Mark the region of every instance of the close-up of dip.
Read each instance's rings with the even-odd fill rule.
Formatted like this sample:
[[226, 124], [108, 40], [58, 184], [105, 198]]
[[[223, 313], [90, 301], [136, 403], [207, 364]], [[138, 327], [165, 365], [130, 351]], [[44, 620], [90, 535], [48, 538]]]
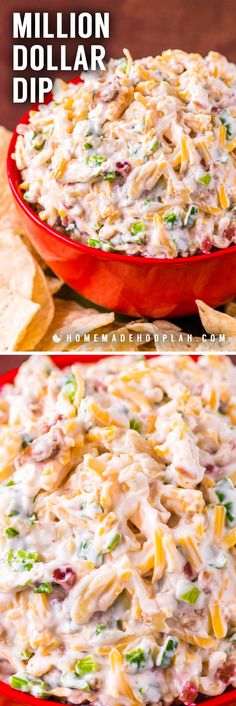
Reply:
[[236, 686], [236, 597], [235, 593], [236, 525], [236, 474], [232, 454], [236, 444], [236, 383], [233, 363], [225, 356], [202, 356], [196, 362], [188, 356], [167, 355], [156, 358], [111, 356], [97, 363], [78, 363], [60, 370], [50, 358], [34, 356], [21, 365], [13, 384], [6, 384], [0, 395], [1, 482], [0, 487], [0, 679], [26, 694], [72, 704], [93, 703], [99, 706], [139, 706], [144, 705], [169, 706], [178, 698], [180, 703], [191, 706], [200, 694], [211, 696], [223, 693], [228, 686]]
[[18, 137], [15, 150], [15, 160], [22, 177], [21, 189], [25, 199], [43, 221], [76, 241], [105, 251], [159, 258], [185, 257], [227, 247], [236, 242], [236, 183], [235, 170], [236, 128], [236, 66], [219, 53], [211, 51], [204, 59], [201, 55], [178, 50], [166, 50], [159, 56], [133, 60], [129, 52], [124, 49], [124, 58], [117, 60], [110, 60], [105, 71], [98, 74], [85, 74], [81, 83], [66, 83], [58, 78], [55, 82], [52, 101], [30, 112], [29, 123], [17, 125]]

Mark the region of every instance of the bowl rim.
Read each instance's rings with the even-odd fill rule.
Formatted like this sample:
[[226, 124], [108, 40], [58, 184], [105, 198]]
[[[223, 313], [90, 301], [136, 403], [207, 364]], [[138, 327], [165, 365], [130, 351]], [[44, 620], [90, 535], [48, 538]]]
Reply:
[[[82, 254], [111, 262], [122, 262], [127, 265], [132, 264], [143, 266], [146, 264], [150, 266], [180, 265], [181, 264], [204, 262], [211, 259], [219, 257], [227, 256], [236, 252], [236, 245], [230, 245], [225, 248], [220, 248], [213, 252], [199, 254], [185, 257], [165, 258], [144, 257], [107, 252], [85, 245], [74, 240], [61, 233], [40, 219], [34, 211], [24, 200], [19, 188], [20, 178], [20, 173], [12, 156], [18, 135], [17, 128], [19, 124], [28, 124], [31, 111], [38, 110], [41, 105], [47, 105], [52, 99], [52, 94], [50, 92], [43, 103], [36, 103], [29, 108], [24, 114], [14, 129], [7, 153], [7, 174], [12, 193], [18, 204], [25, 214], [32, 222], [43, 230], [46, 234]], [[84, 81], [79, 75], [66, 82], [76, 84]]]
[[[10, 701], [12, 699], [12, 704], [25, 704], [25, 706], [63, 706], [63, 703], [35, 697], [31, 694], [25, 693], [12, 687], [6, 682], [0, 681], [0, 699], [1, 701], [1, 695], [8, 697]], [[115, 357], [112, 353], [109, 354], [84, 354], [86, 355], [80, 354], [51, 355], [50, 358], [61, 368], [71, 364], [72, 361], [86, 364], [98, 362], [104, 358]], [[234, 706], [236, 697], [236, 689], [231, 689], [230, 691], [226, 691], [221, 694], [214, 697], [206, 697], [206, 700], [198, 702], [196, 706], [226, 706]], [[13, 383], [15, 377], [18, 371], [20, 366], [18, 366], [4, 373], [0, 374], [0, 391], [4, 385]], [[153, 354], [148, 354], [147, 358], [158, 357]], [[194, 358], [198, 358], [198, 356], [190, 356]]]

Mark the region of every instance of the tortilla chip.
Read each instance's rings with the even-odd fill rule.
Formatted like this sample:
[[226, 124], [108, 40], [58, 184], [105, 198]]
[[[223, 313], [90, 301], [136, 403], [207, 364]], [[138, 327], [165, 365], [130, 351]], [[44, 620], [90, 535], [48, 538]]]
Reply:
[[20, 236], [15, 234], [10, 227], [1, 231], [0, 229], [0, 284], [6, 286], [10, 289], [17, 292], [28, 299], [32, 299], [34, 284], [34, 280], [36, 272], [36, 264], [33, 258], [22, 241]]
[[36, 316], [39, 309], [39, 305], [23, 297], [17, 293], [4, 286], [0, 286], [0, 331], [1, 351], [15, 351], [20, 350], [20, 344], [28, 327]]
[[76, 334], [81, 336], [103, 326], [110, 324], [114, 321], [114, 313], [101, 313], [94, 309], [85, 308], [74, 301], [54, 298], [55, 308], [55, 314], [51, 324], [45, 336], [40, 341], [35, 350], [44, 351], [59, 351], [68, 350], [70, 343], [67, 339], [67, 335], [71, 335], [71, 344], [79, 345], [75, 340]]
[[52, 296], [53, 296], [58, 293], [59, 289], [60, 290], [64, 283], [61, 279], [55, 276], [47, 275], [46, 274], [46, 278], [49, 291]]
[[[163, 351], [174, 350], [188, 351], [192, 349], [194, 342], [188, 340], [188, 334], [181, 332], [181, 329], [168, 321], [157, 320], [152, 322], [131, 322], [127, 324], [127, 328], [135, 333], [139, 337], [137, 340], [137, 345], [149, 346], [148, 348], [159, 352]], [[150, 334], [152, 338], [152, 346], [146, 339], [146, 334]], [[141, 343], [139, 339], [141, 335]]]
[[218, 340], [214, 341], [208, 340], [203, 343], [203, 342], [199, 345], [195, 349], [197, 353], [205, 353], [206, 351], [217, 352], [228, 352], [235, 353], [236, 347], [236, 337], [230, 337], [223, 341]]
[[216, 310], [210, 307], [200, 300], [196, 300], [197, 305], [202, 324], [206, 331], [210, 334], [223, 334], [227, 337], [231, 337], [236, 336], [236, 319], [226, 314]]
[[41, 339], [46, 333], [54, 317], [54, 301], [49, 291], [46, 278], [38, 263], [34, 262], [35, 268], [35, 273], [32, 296], [32, 300], [39, 305], [39, 309], [31, 325], [27, 330], [23, 339], [21, 342], [21, 351], [32, 351]]
[[227, 303], [225, 307], [225, 313], [232, 317], [236, 318], [236, 300], [232, 300], [232, 301]]
[[0, 126], [0, 229], [12, 227], [15, 232], [24, 233], [24, 229], [16, 208], [8, 181], [6, 170], [6, 162], [8, 149], [12, 133], [3, 127]]
[[[86, 351], [89, 352], [91, 351], [96, 352], [131, 352], [138, 352], [139, 349], [135, 341], [135, 337], [134, 335], [132, 342], [129, 338], [129, 332], [127, 326], [119, 327], [118, 326], [115, 328], [107, 327], [101, 334], [100, 330], [95, 340], [90, 340], [92, 341], [82, 343], [72, 350], [76, 350], [84, 352]], [[104, 337], [105, 334], [106, 340]]]

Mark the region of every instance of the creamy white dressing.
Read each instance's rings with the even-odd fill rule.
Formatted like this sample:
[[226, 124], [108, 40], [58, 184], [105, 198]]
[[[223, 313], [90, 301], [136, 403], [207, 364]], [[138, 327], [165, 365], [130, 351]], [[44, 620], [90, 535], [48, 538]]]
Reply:
[[[222, 356], [206, 357], [196, 362], [185, 356], [162, 356], [154, 359], [108, 358], [95, 365], [74, 365], [67, 373], [73, 376], [73, 401], [66, 376], [46, 358], [31, 359], [22, 365], [13, 386], [7, 385], [0, 394], [7, 414], [0, 431], [4, 452], [0, 467], [3, 479], [0, 486], [0, 659], [5, 666], [1, 673], [4, 680], [28, 693], [72, 703], [94, 702], [106, 706], [147, 704], [168, 706], [176, 699], [199, 692], [209, 695], [223, 692], [227, 684], [235, 686], [235, 556], [236, 536], [234, 523], [228, 520], [227, 511], [234, 512], [235, 468], [232, 459], [236, 443], [236, 388], [234, 368], [229, 359]], [[17, 415], [12, 422], [15, 399], [19, 402]], [[30, 437], [26, 437], [26, 419]]]
[[139, 255], [145, 257], [170, 258], [208, 252], [217, 248], [225, 248], [236, 241], [235, 137], [236, 133], [236, 67], [223, 56], [213, 50], [204, 58], [198, 54], [189, 54], [181, 50], [165, 51], [159, 56], [133, 60], [126, 49], [124, 60], [111, 60], [102, 74], [83, 75], [83, 84], [66, 84], [59, 79], [55, 83], [52, 102], [31, 112], [29, 125], [19, 125], [15, 153], [16, 164], [22, 175], [21, 189], [27, 202], [34, 207], [42, 220], [75, 240], [105, 251]]

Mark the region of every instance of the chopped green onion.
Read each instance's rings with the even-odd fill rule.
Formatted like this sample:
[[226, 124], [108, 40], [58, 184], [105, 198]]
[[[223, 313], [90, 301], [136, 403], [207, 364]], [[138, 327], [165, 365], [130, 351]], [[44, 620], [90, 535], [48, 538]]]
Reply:
[[92, 155], [94, 156], [88, 157], [86, 158], [86, 162], [87, 164], [91, 164], [91, 163], [95, 165], [100, 166], [106, 161], [106, 157], [101, 155]]
[[41, 561], [40, 555], [37, 551], [33, 552], [28, 552], [21, 550], [16, 551], [10, 550], [7, 555], [8, 563], [14, 570], [19, 571], [25, 571], [23, 570], [30, 571], [33, 567], [34, 563]]
[[22, 434], [22, 439], [21, 448], [24, 449], [31, 445], [34, 439], [33, 439], [27, 432]]
[[12, 510], [7, 516], [9, 517], [18, 516], [19, 514], [20, 513], [16, 510]]
[[78, 555], [81, 560], [88, 561], [94, 564], [95, 568], [101, 566], [102, 560], [102, 555], [96, 551], [92, 542], [88, 539], [89, 540], [84, 540], [80, 542], [78, 549]]
[[139, 236], [141, 235], [133, 235], [130, 233], [126, 233], [122, 235], [122, 238], [123, 242], [132, 243], [136, 243], [140, 244], [143, 242], [142, 237]]
[[130, 228], [130, 231], [132, 235], [136, 235], [144, 231], [144, 225], [142, 221], [137, 221], [133, 223]]
[[52, 591], [52, 587], [51, 583], [41, 582], [43, 583], [39, 583], [37, 587], [36, 585], [33, 589], [34, 593], [50, 594]]
[[10, 679], [10, 685], [14, 688], [22, 691], [26, 693], [28, 693], [30, 692], [30, 688], [28, 680], [26, 679], [21, 678], [16, 675], [13, 675]]
[[138, 420], [134, 418], [131, 418], [130, 421], [130, 429], [134, 430], [140, 433], [142, 428], [142, 423]]
[[34, 525], [36, 523], [37, 519], [37, 517], [35, 513], [32, 513], [29, 518], [29, 523], [30, 525]]
[[167, 213], [163, 218], [164, 223], [171, 225], [172, 228], [176, 227], [178, 224], [178, 220], [177, 215], [173, 212], [169, 212], [171, 213]]
[[177, 599], [189, 604], [190, 605], [195, 605], [196, 602], [201, 592], [197, 586], [191, 582], [180, 579], [177, 583], [176, 590], [175, 594]]
[[15, 485], [15, 482], [12, 480], [11, 480], [6, 483], [6, 487], [11, 487]]
[[87, 540], [80, 542], [80, 544], [78, 550], [78, 554], [80, 558], [84, 560], [88, 560], [88, 552], [91, 546], [91, 542], [90, 542]]
[[144, 651], [140, 648], [137, 648], [137, 649], [129, 653], [126, 653], [125, 655], [126, 661], [127, 661], [131, 664], [135, 664], [139, 667], [144, 663], [145, 659]]
[[91, 143], [87, 142], [85, 143], [84, 144], [84, 148], [87, 150], [93, 149], [93, 145]]
[[150, 150], [150, 151], [152, 154], [156, 152], [159, 146], [159, 141], [156, 139], [153, 144]]
[[97, 671], [97, 665], [92, 656], [88, 656], [78, 660], [75, 666], [75, 671], [76, 675], [80, 677], [84, 677], [86, 675]]
[[77, 389], [76, 379], [74, 375], [73, 374], [69, 374], [66, 379], [62, 389], [64, 393], [65, 392], [69, 399], [72, 404], [74, 403], [76, 391]]
[[229, 113], [225, 110], [219, 115], [219, 119], [222, 125], [224, 125], [226, 129], [226, 133], [227, 139], [231, 139], [233, 136], [232, 123], [232, 119]]
[[25, 650], [20, 653], [20, 659], [23, 661], [27, 661], [32, 657], [34, 653], [32, 651], [28, 650]]
[[35, 135], [35, 136], [32, 141], [32, 145], [33, 147], [36, 151], [40, 151], [42, 150], [44, 146], [46, 141], [44, 137], [41, 135]]
[[12, 527], [8, 527], [5, 531], [5, 534], [10, 538], [15, 537], [19, 535], [19, 533], [16, 529]]
[[145, 654], [143, 649], [139, 648], [138, 648], [130, 652], [125, 654], [125, 658], [128, 663], [132, 665], [136, 665], [138, 670], [139, 669], [144, 666], [145, 662]]
[[104, 241], [101, 239], [89, 238], [87, 243], [88, 245], [89, 246], [98, 249], [100, 249], [106, 252], [114, 252], [114, 248], [110, 242], [108, 241]]
[[107, 627], [106, 624], [97, 624], [96, 629], [96, 635], [100, 635], [106, 628]]
[[160, 667], [165, 668], [169, 667], [176, 652], [179, 642], [179, 641], [176, 637], [169, 635], [171, 636], [167, 637], [164, 643], [159, 650], [156, 662], [156, 666]]
[[119, 176], [120, 176], [119, 173], [110, 171], [106, 173], [103, 178], [104, 178], [105, 181], [111, 181], [116, 179], [118, 175]]
[[206, 173], [203, 175], [198, 179], [199, 183], [204, 184], [202, 185], [208, 186], [210, 184], [212, 176], [208, 173]]
[[220, 569], [225, 567], [227, 563], [228, 558], [226, 553], [222, 551], [220, 551], [217, 555], [210, 560], [209, 561], [209, 565], [213, 567], [213, 568]]
[[221, 505], [225, 506], [226, 512], [227, 524], [232, 527], [236, 525], [236, 490], [230, 478], [225, 477], [217, 483], [214, 489], [215, 493], [219, 500]]
[[121, 68], [121, 69], [123, 73], [127, 73], [127, 63], [128, 62], [124, 61], [123, 62], [120, 68]]
[[92, 519], [95, 519], [97, 515], [99, 515], [103, 514], [103, 509], [100, 503], [97, 503], [93, 501], [85, 503], [82, 507], [81, 507], [79, 512], [80, 516], [84, 517], [88, 517]]
[[189, 208], [184, 221], [184, 225], [190, 228], [195, 224], [196, 218], [198, 212], [198, 208], [195, 206], [193, 205], [189, 207]]
[[113, 551], [117, 546], [119, 543], [121, 539], [121, 537], [119, 533], [115, 531], [115, 534], [112, 530], [112, 532], [109, 532], [108, 537], [109, 535], [109, 542], [107, 546], [107, 548], [109, 551]]

